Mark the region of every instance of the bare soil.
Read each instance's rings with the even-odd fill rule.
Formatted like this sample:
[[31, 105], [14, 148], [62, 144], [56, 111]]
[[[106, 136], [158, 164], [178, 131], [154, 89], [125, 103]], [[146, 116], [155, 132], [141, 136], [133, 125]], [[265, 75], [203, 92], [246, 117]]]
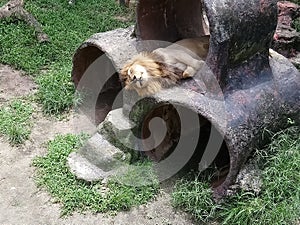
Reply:
[[[35, 168], [31, 166], [33, 158], [46, 154], [45, 142], [54, 138], [56, 134], [78, 133], [82, 131], [89, 132], [94, 132], [94, 127], [87, 119], [74, 113], [70, 113], [66, 119], [62, 121], [52, 118], [45, 117], [40, 111], [34, 113], [34, 124], [30, 139], [24, 145], [17, 147], [10, 146], [6, 139], [0, 136], [0, 163], [1, 167], [0, 174], [0, 225], [47, 225], [74, 224], [125, 225], [191, 225], [195, 224], [187, 214], [180, 212], [176, 212], [172, 207], [170, 201], [170, 185], [162, 190], [158, 197], [154, 200], [146, 205], [134, 208], [126, 212], [120, 212], [115, 215], [99, 214], [93, 214], [89, 213], [85, 214], [74, 213], [73, 215], [65, 217], [60, 217], [60, 205], [54, 202], [47, 192], [38, 188], [33, 179]], [[15, 97], [27, 96], [35, 92], [36, 86], [30, 77], [22, 75], [22, 73], [12, 69], [8, 66], [0, 65], [0, 105]]]

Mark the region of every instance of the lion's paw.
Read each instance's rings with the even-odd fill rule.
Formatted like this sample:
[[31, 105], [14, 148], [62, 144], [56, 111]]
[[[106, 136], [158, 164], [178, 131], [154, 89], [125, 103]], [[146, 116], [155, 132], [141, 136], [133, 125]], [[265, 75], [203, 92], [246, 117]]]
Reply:
[[183, 74], [183, 78], [187, 78], [191, 76], [190, 75], [188, 72], [184, 71]]
[[192, 67], [187, 67], [185, 71], [183, 73], [183, 78], [193, 77], [196, 72]]

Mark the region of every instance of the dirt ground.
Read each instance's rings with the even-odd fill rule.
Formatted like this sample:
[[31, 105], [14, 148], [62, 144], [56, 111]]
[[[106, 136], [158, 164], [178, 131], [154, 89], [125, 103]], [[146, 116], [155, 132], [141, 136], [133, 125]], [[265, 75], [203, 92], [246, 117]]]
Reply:
[[[46, 154], [45, 142], [54, 138], [56, 134], [77, 133], [84, 131], [93, 132], [94, 127], [82, 116], [71, 113], [66, 120], [61, 121], [51, 118], [44, 117], [41, 112], [34, 113], [34, 124], [30, 139], [23, 146], [17, 147], [13, 147], [2, 137], [0, 137], [0, 163], [1, 167], [0, 174], [0, 225], [58, 225], [62, 224], [75, 225], [79, 224], [120, 225], [189, 225], [195, 224], [187, 214], [175, 211], [170, 204], [169, 187], [163, 188], [160, 195], [153, 201], [147, 204], [133, 209], [127, 212], [121, 212], [114, 216], [102, 214], [80, 214], [76, 213], [70, 216], [60, 218], [60, 205], [53, 202], [53, 199], [43, 190], [37, 188], [33, 179], [34, 169], [31, 164], [34, 157]], [[27, 76], [23, 76], [20, 72], [12, 69], [8, 66], [0, 65], [0, 105], [13, 98], [29, 95], [36, 90], [36, 86], [32, 80]]]

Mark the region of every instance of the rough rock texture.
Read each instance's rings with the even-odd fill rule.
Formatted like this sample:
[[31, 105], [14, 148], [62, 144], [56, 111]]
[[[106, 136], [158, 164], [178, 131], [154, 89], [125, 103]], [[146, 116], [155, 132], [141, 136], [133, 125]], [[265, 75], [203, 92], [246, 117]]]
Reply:
[[[206, 0], [204, 4], [210, 26], [210, 47], [208, 57], [206, 61], [208, 68], [201, 70], [195, 78], [184, 83], [177, 90], [173, 89], [167, 90], [152, 97], [139, 104], [142, 107], [133, 107], [132, 115], [143, 123], [144, 115], [152, 111], [150, 105], [173, 104], [179, 104], [194, 110], [213, 123], [224, 137], [230, 157], [230, 168], [227, 178], [220, 186], [215, 189], [215, 197], [221, 197], [226, 195], [228, 187], [234, 183], [239, 171], [253, 150], [265, 144], [268, 140], [263, 138], [263, 131], [267, 129], [275, 132], [287, 126], [287, 121], [290, 116], [299, 123], [300, 103], [300, 75], [296, 68], [285, 58], [269, 49], [277, 24], [277, 1], [266, 0], [262, 1], [254, 0], [238, 0], [234, 1], [224, 0]], [[144, 34], [156, 33], [149, 17], [145, 24], [139, 20], [140, 28], [145, 29]], [[173, 37], [173, 33], [166, 37], [164, 31], [157, 32], [155, 39], [166, 40]], [[135, 102], [132, 97], [124, 99], [124, 109], [130, 109], [130, 102]], [[217, 99], [226, 106], [224, 111], [221, 104], [213, 103], [213, 99]], [[141, 5], [151, 3], [140, 1]], [[164, 98], [160, 97], [164, 92]], [[146, 37], [141, 34], [140, 38]], [[211, 103], [211, 109], [208, 108]]]
[[287, 1], [279, 1], [277, 5], [278, 5], [278, 23], [274, 38], [272, 45], [272, 48], [281, 54], [282, 54], [287, 57], [294, 57], [296, 56], [296, 52], [300, 50], [300, 33], [296, 31], [293, 27], [293, 21], [298, 18], [299, 18], [300, 14], [300, 6], [294, 3]]
[[237, 178], [237, 182], [242, 189], [248, 191], [252, 191], [257, 194], [258, 194], [261, 192], [262, 182], [262, 171], [258, 168], [257, 164], [253, 163], [249, 163], [244, 167], [243, 167], [239, 174]]
[[[107, 172], [98, 167], [93, 164], [80, 154], [74, 152], [69, 155], [67, 162], [71, 172], [76, 175], [77, 179], [81, 179], [89, 182], [102, 180], [107, 178], [112, 175], [112, 171], [107, 171]], [[102, 160], [101, 157], [100, 160]]]
[[[95, 34], [83, 43], [77, 50], [73, 57], [72, 79], [77, 86], [86, 71], [96, 59], [100, 58], [101, 56], [106, 57], [110, 60], [114, 67], [114, 69], [118, 71], [122, 67], [124, 63], [137, 53], [136, 48], [136, 39], [132, 36], [134, 31], [134, 27], [132, 26], [125, 29], [121, 28], [106, 32], [100, 33]], [[102, 74], [98, 74], [98, 78], [103, 80], [103, 77], [108, 78], [113, 74], [106, 74], [103, 70]]]
[[137, 24], [136, 35], [139, 40], [161, 40], [166, 41], [173, 42], [179, 39], [186, 38], [196, 37], [201, 36], [208, 34], [207, 26], [203, 18], [203, 7], [201, 1], [197, 0], [189, 0], [188, 5], [186, 0], [178, 0], [174, 1], [164, 0], [153, 0], [149, 1], [145, 0], [139, 0], [137, 7]]
[[68, 164], [71, 170], [79, 179], [83, 179], [87, 181], [95, 181], [104, 179], [116, 173], [117, 170], [127, 162], [126, 157], [124, 153], [104, 139], [102, 135], [97, 133], [92, 137], [88, 141], [79, 151], [75, 153], [71, 153], [68, 158]]
[[136, 138], [133, 133], [132, 130], [134, 128], [134, 124], [130, 121], [128, 117], [124, 116], [122, 107], [121, 108], [110, 111], [109, 113], [105, 119], [98, 127], [98, 132], [106, 139], [115, 146], [121, 149], [125, 152], [129, 153], [128, 156], [133, 156], [137, 154], [136, 150], [135, 152], [136, 146]]
[[289, 58], [290, 61], [299, 69], [300, 69], [300, 52], [296, 52], [294, 56]]
[[236, 184], [232, 186], [229, 190], [229, 195], [231, 190], [232, 190], [234, 194], [235, 192], [241, 189], [245, 191], [250, 191], [258, 195], [261, 191], [262, 185], [262, 171], [254, 160], [250, 160], [243, 166], [238, 175], [236, 180]]

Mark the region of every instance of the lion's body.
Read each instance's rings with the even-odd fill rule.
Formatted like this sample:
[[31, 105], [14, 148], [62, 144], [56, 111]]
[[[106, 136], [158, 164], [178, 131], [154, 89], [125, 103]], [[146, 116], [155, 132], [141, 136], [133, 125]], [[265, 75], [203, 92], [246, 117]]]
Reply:
[[184, 78], [191, 77], [203, 66], [205, 58], [206, 58], [209, 46], [209, 36], [197, 38], [187, 39], [181, 40], [165, 48], [159, 48], [151, 52], [142, 52], [137, 55], [125, 65], [121, 71], [121, 77], [125, 84], [125, 89], [132, 89], [136, 90], [138, 94], [142, 96], [154, 94], [159, 91], [164, 87], [167, 87], [174, 84], [179, 80]]

